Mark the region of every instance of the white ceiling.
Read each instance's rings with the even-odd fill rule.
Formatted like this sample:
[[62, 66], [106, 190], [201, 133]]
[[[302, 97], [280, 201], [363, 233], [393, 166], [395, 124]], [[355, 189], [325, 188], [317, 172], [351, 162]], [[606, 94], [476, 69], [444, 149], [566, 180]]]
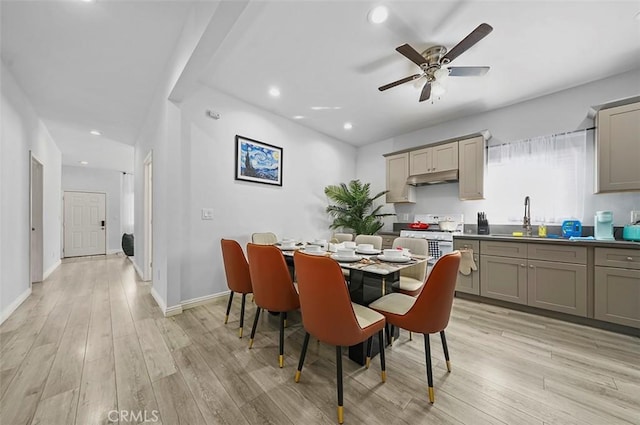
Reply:
[[[195, 54], [206, 52], [211, 58], [195, 71], [200, 82], [282, 116], [304, 115], [298, 123], [358, 146], [459, 117], [490, 110], [627, 71], [640, 68], [640, 20], [634, 18], [640, 10], [640, 1], [387, 1], [391, 16], [385, 24], [373, 25], [366, 20], [367, 12], [380, 1], [251, 1], [223, 38], [201, 41]], [[65, 157], [97, 139], [87, 133], [97, 127], [111, 141], [133, 144], [192, 3], [187, 1], [97, 1], [90, 4], [79, 1], [16, 2], [2, 1], [2, 60], [7, 64], [49, 128]], [[483, 21], [495, 27], [493, 32], [453, 62], [454, 66], [490, 65], [491, 69], [485, 77], [449, 77], [446, 94], [432, 102], [418, 103], [419, 90], [412, 82], [380, 93], [377, 87], [417, 72], [419, 68], [394, 50], [406, 42], [419, 51], [439, 43], [450, 49]], [[280, 87], [281, 98], [269, 97], [268, 88], [273, 85]], [[311, 106], [335, 107], [340, 109], [313, 111]], [[353, 130], [343, 130], [345, 121], [353, 122]], [[630, 95], [638, 94], [638, 87], [630, 87]]]

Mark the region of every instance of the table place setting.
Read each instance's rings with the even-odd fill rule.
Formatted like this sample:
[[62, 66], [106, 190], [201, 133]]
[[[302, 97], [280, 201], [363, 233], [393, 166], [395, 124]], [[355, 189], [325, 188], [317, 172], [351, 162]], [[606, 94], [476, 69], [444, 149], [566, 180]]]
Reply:
[[283, 240], [275, 244], [280, 249], [284, 251], [291, 251], [296, 250], [302, 248], [303, 244], [296, 241], [297, 240], [289, 239], [283, 239]]
[[363, 257], [355, 254], [355, 248], [337, 248], [336, 253], [331, 255], [331, 258], [339, 262], [356, 262], [362, 260]]

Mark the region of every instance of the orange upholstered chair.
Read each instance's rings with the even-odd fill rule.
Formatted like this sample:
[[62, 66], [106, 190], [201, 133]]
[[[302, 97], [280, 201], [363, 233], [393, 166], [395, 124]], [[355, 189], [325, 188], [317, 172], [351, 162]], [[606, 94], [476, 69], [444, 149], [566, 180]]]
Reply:
[[241, 246], [234, 240], [221, 239], [221, 246], [227, 282], [230, 292], [228, 304], [224, 323], [227, 324], [234, 293], [242, 293], [242, 299], [239, 330], [239, 337], [242, 338], [246, 295], [252, 292], [252, 286], [248, 264]]
[[372, 337], [377, 333], [379, 338], [382, 381], [386, 380], [383, 334], [385, 323], [384, 316], [368, 308], [351, 302], [349, 292], [344, 280], [339, 264], [330, 258], [323, 256], [317, 256], [296, 252], [294, 258], [299, 293], [302, 322], [306, 332], [295, 381], [299, 382], [310, 335], [325, 343], [336, 346], [338, 410], [338, 422], [343, 423], [342, 347], [355, 345], [367, 340], [367, 359], [366, 364], [368, 368], [371, 351]]
[[433, 267], [421, 292], [415, 297], [399, 293], [393, 293], [386, 295], [372, 303], [368, 306], [384, 315], [388, 323], [394, 326], [424, 335], [426, 365], [429, 390], [429, 401], [433, 403], [434, 397], [429, 336], [432, 333], [440, 332], [448, 373], [451, 369], [448, 350], [444, 331], [448, 324], [453, 301], [454, 293], [461, 255], [459, 251], [455, 251], [440, 258]]
[[247, 248], [250, 274], [253, 287], [254, 299], [257, 306], [255, 317], [251, 333], [249, 349], [252, 346], [261, 309], [280, 313], [279, 365], [282, 369], [284, 362], [284, 327], [287, 312], [296, 310], [300, 306], [298, 294], [295, 288], [284, 257], [279, 248], [272, 245], [263, 245], [248, 243]]

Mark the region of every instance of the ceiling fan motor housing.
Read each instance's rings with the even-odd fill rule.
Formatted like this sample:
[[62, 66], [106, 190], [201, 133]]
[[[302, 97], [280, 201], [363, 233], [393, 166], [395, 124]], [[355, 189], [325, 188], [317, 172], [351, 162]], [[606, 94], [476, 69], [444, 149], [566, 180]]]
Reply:
[[432, 46], [427, 49], [420, 54], [425, 58], [426, 62], [420, 65], [421, 69], [423, 70], [428, 81], [431, 82], [435, 80], [435, 72], [441, 68], [441, 64], [440, 62], [447, 51], [446, 47], [442, 46]]

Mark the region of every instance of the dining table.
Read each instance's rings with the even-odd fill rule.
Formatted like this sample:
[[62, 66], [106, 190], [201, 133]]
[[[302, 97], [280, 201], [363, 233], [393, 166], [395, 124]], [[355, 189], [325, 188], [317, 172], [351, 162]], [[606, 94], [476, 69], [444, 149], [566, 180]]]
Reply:
[[[419, 255], [411, 255], [406, 258], [396, 259], [392, 261], [385, 261], [376, 254], [362, 254], [358, 253], [356, 258], [343, 261], [340, 257], [336, 260], [342, 269], [350, 271], [348, 281], [349, 291], [352, 302], [366, 306], [397, 288], [399, 283], [401, 270], [428, 261], [428, 257]], [[362, 343], [349, 347], [349, 358], [359, 364], [364, 366], [366, 359], [366, 343]], [[277, 244], [280, 248], [294, 278], [295, 274], [293, 258], [294, 252], [299, 249], [304, 250], [303, 244], [290, 248], [283, 248]], [[379, 348], [377, 338], [373, 338], [372, 351], [372, 357], [379, 353]], [[336, 258], [335, 252], [323, 251], [319, 253], [313, 255], [323, 255]], [[395, 337], [398, 337], [399, 330], [395, 329]]]

